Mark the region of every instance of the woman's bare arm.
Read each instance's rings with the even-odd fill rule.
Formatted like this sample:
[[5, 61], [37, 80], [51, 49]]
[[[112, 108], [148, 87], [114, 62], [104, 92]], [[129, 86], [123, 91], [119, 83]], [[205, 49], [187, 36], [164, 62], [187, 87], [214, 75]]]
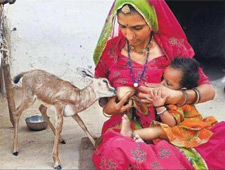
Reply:
[[[215, 96], [215, 91], [212, 85], [210, 84], [204, 84], [202, 85], [198, 85], [200, 86], [196, 87], [199, 91], [201, 95], [201, 98], [198, 103], [202, 103], [210, 100], [213, 100]], [[186, 92], [187, 92], [189, 97], [188, 104], [193, 103], [194, 100], [195, 102], [196, 96], [196, 95], [194, 91], [192, 90], [187, 90]], [[182, 96], [181, 99], [177, 98], [177, 100], [175, 99], [176, 102], [180, 104], [182, 104], [181, 102], [185, 100], [184, 97], [185, 99], [184, 95], [180, 95]], [[173, 99], [170, 100], [173, 101]]]
[[[126, 94], [125, 94], [123, 98], [117, 103], [116, 102], [116, 97], [109, 98], [107, 104], [103, 107], [103, 111], [107, 114], [111, 115], [118, 114], [122, 114], [126, 111], [132, 107], [132, 100], [128, 100], [129, 98], [131, 93], [129, 92]], [[128, 102], [128, 103], [126, 102], [129, 101]], [[126, 103], [128, 104], [124, 104]]]
[[[146, 83], [146, 86], [141, 86], [138, 88], [139, 94], [138, 92], [138, 97], [141, 98], [141, 101], [149, 106], [152, 106], [152, 103], [147, 100], [146, 98], [150, 97], [149, 94], [152, 88], [158, 87], [158, 88], [162, 89], [162, 95], [168, 95], [169, 97], [166, 103], [169, 104], [181, 104], [184, 102], [185, 98], [185, 97], [182, 91], [178, 90], [173, 90], [166, 87], [160, 84], [158, 84]], [[211, 100], [215, 97], [215, 91], [212, 85], [210, 84], [202, 84], [204, 85], [200, 85], [196, 88], [200, 91], [201, 97], [199, 103], [202, 103]], [[196, 95], [194, 91], [192, 90], [188, 90], [185, 92], [187, 92], [189, 97], [188, 102], [189, 104], [194, 102], [196, 98]]]

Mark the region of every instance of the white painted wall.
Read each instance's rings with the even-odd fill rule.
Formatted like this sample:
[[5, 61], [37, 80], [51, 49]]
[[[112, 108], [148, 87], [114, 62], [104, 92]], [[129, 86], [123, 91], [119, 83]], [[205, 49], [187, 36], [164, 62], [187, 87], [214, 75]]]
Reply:
[[110, 8], [114, 0], [34, 0], [17, 0], [15, 4], [5, 6], [5, 12], [9, 22], [9, 29], [12, 30], [16, 27], [16, 31], [11, 31], [11, 71], [13, 76], [20, 72], [35, 69], [42, 69], [50, 72], [62, 78], [73, 82], [79, 86], [80, 81], [76, 73], [76, 68], [79, 67], [91, 68], [91, 70], [94, 70], [94, 63], [92, 58], [95, 47], [107, 15]]

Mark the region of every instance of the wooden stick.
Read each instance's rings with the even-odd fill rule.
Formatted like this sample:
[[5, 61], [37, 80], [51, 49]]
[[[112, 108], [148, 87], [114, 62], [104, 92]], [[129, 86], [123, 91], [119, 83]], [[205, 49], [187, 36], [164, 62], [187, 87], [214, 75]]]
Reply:
[[[14, 92], [14, 86], [13, 86], [10, 72], [9, 55], [10, 57], [9, 51], [10, 37], [9, 39], [10, 34], [8, 34], [7, 29], [8, 28], [7, 25], [5, 17], [3, 18], [1, 17], [2, 30], [1, 37], [3, 41], [2, 42], [4, 43], [1, 43], [1, 49], [4, 49], [2, 50], [1, 50], [3, 57], [3, 61], [2, 66], [4, 78], [5, 84], [7, 101], [8, 105], [10, 120], [14, 128], [14, 121], [13, 114], [15, 110]], [[1, 15], [2, 17], [3, 8], [1, 5]]]

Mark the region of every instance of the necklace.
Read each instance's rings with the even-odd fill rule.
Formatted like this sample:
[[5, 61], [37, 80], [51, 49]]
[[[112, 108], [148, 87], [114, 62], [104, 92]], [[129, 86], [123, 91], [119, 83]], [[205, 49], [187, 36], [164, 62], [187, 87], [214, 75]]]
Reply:
[[138, 84], [144, 75], [145, 72], [147, 68], [148, 61], [148, 57], [150, 53], [150, 50], [149, 45], [151, 41], [153, 36], [153, 32], [152, 31], [150, 37], [147, 47], [147, 53], [145, 62], [143, 70], [138, 80], [135, 80], [132, 67], [132, 64], [130, 52], [130, 47], [129, 42], [127, 39], [127, 44], [128, 60], [129, 68], [131, 76], [133, 83], [133, 85], [135, 88], [139, 86], [139, 84]]
[[[132, 54], [132, 52], [136, 52], [137, 53], [145, 56], [147, 52], [149, 47], [150, 48], [150, 44], [146, 48], [143, 48], [144, 49], [138, 50], [135, 48], [135, 46], [132, 45], [130, 45], [130, 50]], [[151, 43], [151, 42], [150, 42]]]

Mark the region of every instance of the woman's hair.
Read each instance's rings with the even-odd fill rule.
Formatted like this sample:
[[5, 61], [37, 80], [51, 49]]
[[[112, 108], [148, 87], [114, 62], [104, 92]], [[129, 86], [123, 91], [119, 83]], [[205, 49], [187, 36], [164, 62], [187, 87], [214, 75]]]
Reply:
[[195, 59], [183, 57], [176, 57], [175, 59], [171, 61], [170, 66], [171, 67], [175, 69], [178, 69], [182, 71], [183, 73], [183, 75], [180, 82], [180, 86], [183, 88], [184, 87], [188, 89], [190, 89], [196, 87], [198, 84], [199, 77], [199, 73], [198, 68], [199, 70], [200, 65]]
[[120, 13], [122, 13], [126, 15], [127, 14], [133, 14], [131, 13], [137, 12], [135, 8], [133, 6], [129, 4], [127, 4], [123, 5], [120, 9], [117, 10], [117, 14]]

